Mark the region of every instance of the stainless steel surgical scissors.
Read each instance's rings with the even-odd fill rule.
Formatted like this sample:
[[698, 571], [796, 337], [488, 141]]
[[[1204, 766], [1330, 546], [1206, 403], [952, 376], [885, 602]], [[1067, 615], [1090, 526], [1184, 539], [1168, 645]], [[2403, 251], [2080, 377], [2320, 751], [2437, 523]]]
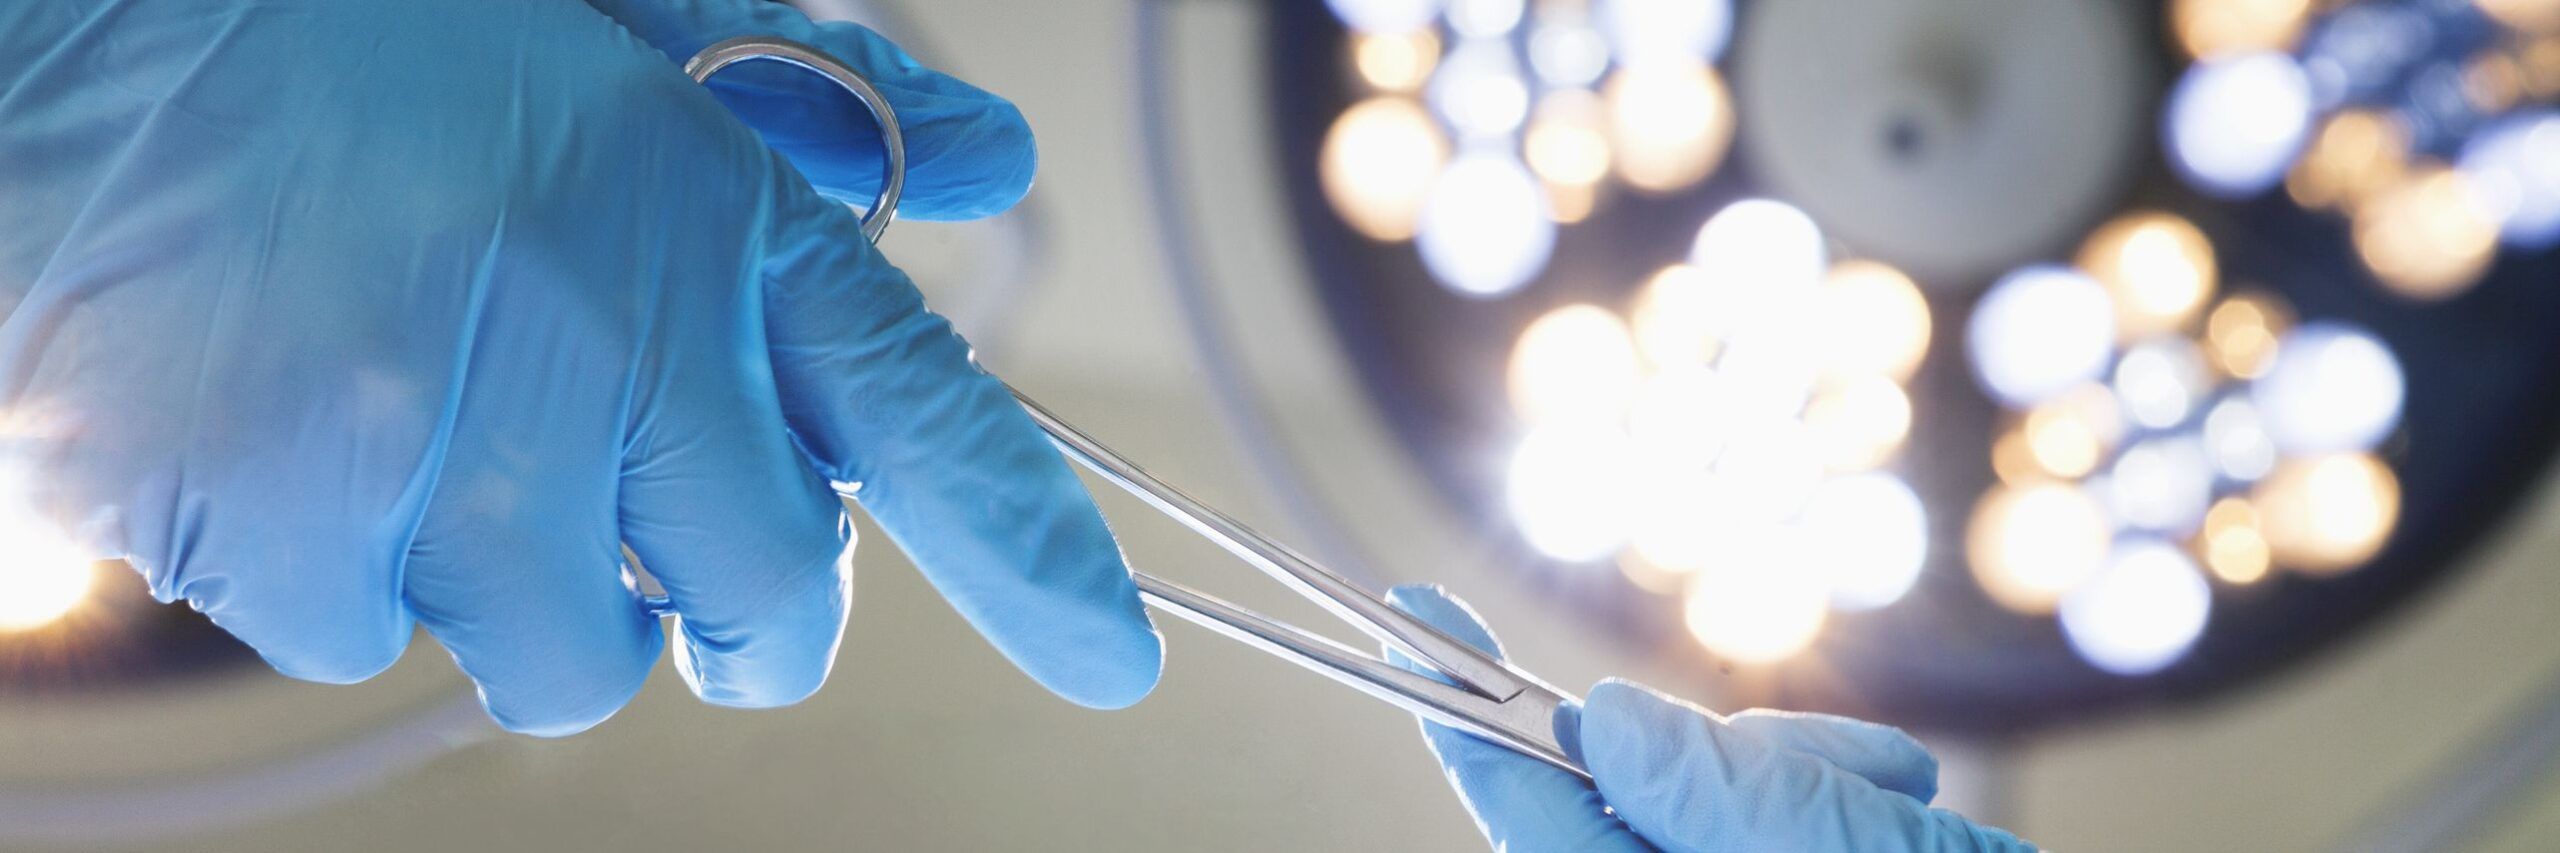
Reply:
[[[1142, 598], [1152, 606], [1291, 661], [1406, 710], [1588, 778], [1559, 731], [1559, 711], [1577, 700], [1531, 675], [1486, 654], [1397, 609], [1350, 580], [1162, 482], [1014, 389], [1014, 396], [1065, 455], [1327, 609], [1368, 636], [1438, 671], [1447, 682], [1405, 669], [1312, 632], [1277, 621], [1168, 580], [1133, 571]], [[903, 137], [893, 108], [869, 82], [848, 65], [811, 46], [784, 39], [749, 36], [717, 42], [691, 58], [684, 71], [699, 83], [737, 61], [779, 61], [823, 76], [847, 90], [864, 105], [878, 124], [886, 153], [882, 189], [863, 217], [860, 230], [875, 243], [892, 219], [903, 187], [905, 164]]]

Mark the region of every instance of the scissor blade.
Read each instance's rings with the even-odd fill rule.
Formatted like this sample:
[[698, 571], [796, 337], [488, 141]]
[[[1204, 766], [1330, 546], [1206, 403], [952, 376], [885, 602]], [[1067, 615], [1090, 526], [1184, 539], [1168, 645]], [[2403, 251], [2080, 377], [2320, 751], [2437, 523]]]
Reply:
[[1012, 394], [1065, 455], [1322, 606], [1362, 632], [1495, 699], [1555, 692], [1535, 679], [1418, 620], [1410, 618], [1355, 583], [1161, 481], [1051, 413], [1016, 389]]
[[1554, 731], [1555, 713], [1565, 700], [1539, 688], [1500, 701], [1421, 675], [1351, 649], [1329, 639], [1268, 618], [1190, 588], [1140, 572], [1132, 572], [1144, 600], [1155, 607], [1323, 675], [1424, 718], [1457, 729], [1586, 778], [1591, 775], [1567, 754]]

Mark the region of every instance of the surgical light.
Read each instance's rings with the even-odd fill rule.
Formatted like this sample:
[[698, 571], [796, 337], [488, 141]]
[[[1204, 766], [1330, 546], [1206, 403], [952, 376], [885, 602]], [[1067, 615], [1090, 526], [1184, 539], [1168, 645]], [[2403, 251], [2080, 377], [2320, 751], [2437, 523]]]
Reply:
[[2463, 292], [2476, 282], [2494, 258], [2500, 226], [2489, 209], [2489, 203], [2463, 172], [2435, 164], [2415, 170], [2397, 183], [2378, 192], [2353, 212], [2352, 235], [2357, 252], [2382, 283], [2405, 295], [2421, 299], [2441, 299]]
[[2504, 120], [2471, 140], [2463, 152], [2458, 165], [2496, 219], [2500, 220], [2502, 240], [2509, 245], [2526, 249], [2540, 249], [2560, 244], [2560, 110], [2546, 109]]
[[2129, 527], [2182, 536], [2195, 530], [2212, 499], [2214, 481], [2211, 466], [2199, 441], [2190, 436], [2174, 435], [2144, 440], [2127, 448], [2110, 468], [2106, 483], [2114, 517]]
[[1520, 128], [1529, 111], [1530, 91], [1509, 45], [1499, 40], [1470, 40], [1461, 43], [1444, 58], [1426, 86], [1425, 99], [1436, 113], [1444, 119], [1462, 140], [1491, 140], [1504, 138]]
[[2013, 405], [2029, 405], [2101, 376], [2107, 369], [2115, 338], [2112, 300], [2101, 285], [2076, 271], [2054, 266], [2032, 266], [2013, 272], [1994, 283], [1968, 320], [1966, 346], [1975, 373], [1995, 396]]
[[1368, 33], [1404, 33], [1420, 30], [1430, 25], [1441, 9], [1441, 0], [1326, 0], [1328, 6], [1338, 18], [1356, 30]]
[[2313, 107], [2310, 81], [2297, 61], [2280, 53], [2260, 52], [2220, 56], [2198, 62], [2187, 71], [2168, 97], [2165, 139], [2172, 163], [2198, 188], [2225, 197], [2250, 196], [2275, 184], [2286, 172], [2307, 134]]
[[2144, 341], [2129, 348], [2116, 364], [2112, 387], [2125, 412], [2133, 423], [2149, 429], [2166, 429], [2184, 423], [2197, 408], [2210, 385], [2204, 354], [2188, 339], [2171, 336]]
[[1828, 339], [1825, 349], [1825, 379], [1834, 382], [1850, 381], [1863, 376], [1880, 376], [1898, 382], [1909, 378], [1924, 357], [1933, 333], [1929, 307], [1919, 288], [1909, 278], [1889, 265], [1867, 260], [1846, 260], [1833, 265], [1823, 280], [1816, 313]]
[[1631, 66], [1713, 61], [1721, 54], [1730, 35], [1733, 14], [1730, 0], [1598, 0], [1594, 16], [1612, 44], [1620, 64]]
[[1664, 63], [1619, 68], [1604, 85], [1603, 92], [1608, 104], [1615, 165], [1619, 177], [1635, 189], [1659, 193], [1690, 187], [1717, 169], [1730, 145], [1734, 126], [1732, 99], [1721, 76], [1710, 65], [1695, 60], [1684, 63]]
[[2334, 322], [2316, 322], [2300, 326], [2284, 338], [2270, 371], [2252, 386], [2251, 399], [2263, 415], [2267, 432], [2278, 447], [2293, 454], [2361, 450], [2375, 446], [2398, 425], [2404, 394], [2404, 378], [2398, 362], [2383, 343], [2359, 328]]
[[1412, 238], [1434, 183], [1450, 153], [1435, 121], [1418, 103], [1403, 97], [1381, 96], [1366, 100], [1341, 114], [1327, 133], [1319, 165], [1322, 186], [1335, 211], [1359, 232], [1375, 240], [1396, 241]]
[[2343, 453], [2290, 461], [2279, 466], [2254, 492], [2254, 503], [2261, 509], [2264, 534], [2277, 564], [2314, 573], [2332, 573], [2361, 565], [2378, 553], [2397, 521], [2400, 504], [2399, 482], [2389, 468], [2369, 454]]
[[2162, 541], [2134, 540], [2117, 549], [2102, 572], [2063, 600], [2059, 619], [2069, 642], [2082, 657], [2102, 669], [2122, 675], [2140, 675], [2159, 670], [2180, 658], [2202, 633], [2210, 609], [2211, 589], [2185, 552]]
[[1352, 45], [1355, 67], [1369, 85], [1382, 91], [1402, 93], [1418, 91], [1435, 70], [1440, 54], [1440, 42], [1433, 30], [1423, 29], [1404, 33], [1362, 34], [1354, 36]]
[[1703, 223], [1690, 249], [1689, 262], [1715, 277], [1758, 292], [1810, 286], [1822, 278], [1828, 259], [1822, 233], [1809, 216], [1791, 205], [1768, 199], [1747, 199], [1726, 206]]
[[1635, 345], [1624, 322], [1615, 313], [1585, 303], [1552, 309], [1524, 329], [1513, 348], [1508, 367], [1508, 390], [1515, 411], [1532, 424], [1581, 419], [1615, 423], [1637, 391], [1642, 376]]
[[1423, 207], [1416, 238], [1422, 261], [1437, 279], [1461, 294], [1484, 297], [1507, 293], [1527, 283], [1543, 269], [1553, 248], [1555, 227], [1548, 215], [1544, 188], [1525, 166], [1510, 155], [1493, 150], [1464, 153], [1439, 176]]
[[1629, 498], [1636, 468], [1623, 433], [1612, 425], [1568, 422], [1540, 427], [1523, 439], [1512, 455], [1507, 477], [1506, 502], [1524, 538], [1542, 553], [1563, 561], [1594, 561], [1615, 552], [1628, 538]]
[[1898, 601], [1915, 583], [1928, 557], [1929, 532], [1925, 509], [1908, 485], [1898, 477], [1879, 472], [1830, 479], [1815, 490], [1800, 514], [1798, 525], [1805, 532], [1807, 550], [1828, 578], [1832, 605], [1853, 611], [1880, 608]]
[[1966, 551], [1979, 584], [1997, 603], [2024, 614], [2050, 613], [2061, 598], [2105, 567], [2112, 535], [2111, 522], [2100, 503], [2074, 484], [2040, 482], [2021, 486], [1997, 486], [1980, 500], [1968, 528]]
[[2099, 227], [2084, 243], [2076, 264], [2108, 288], [2116, 306], [2117, 333], [2126, 340], [2180, 332], [2199, 311], [2217, 286], [2217, 271], [2211, 245], [2201, 231], [2181, 217], [2158, 211], [2143, 211], [2121, 216]]
[[0, 633], [29, 631], [51, 625], [77, 609], [88, 598], [94, 578], [94, 564], [67, 543], [28, 524], [16, 524], [0, 535], [0, 592]]
[[1800, 548], [1791, 547], [1796, 531], [1782, 530], [1737, 546], [1728, 559], [1698, 571], [1686, 591], [1683, 613], [1686, 629], [1708, 650], [1742, 664], [1767, 664], [1786, 658], [1808, 645], [1819, 633], [1827, 617], [1830, 590], [1821, 572], [1803, 564]]

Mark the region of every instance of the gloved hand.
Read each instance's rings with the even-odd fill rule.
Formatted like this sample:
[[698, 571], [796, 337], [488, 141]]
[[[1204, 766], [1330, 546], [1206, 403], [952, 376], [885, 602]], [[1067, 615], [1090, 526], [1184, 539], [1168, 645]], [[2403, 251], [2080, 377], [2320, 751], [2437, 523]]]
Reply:
[[1035, 156], [1027, 127], [1011, 104], [917, 65], [877, 35], [757, 0], [158, 0], [12, 0], [0, 11], [0, 352], [1, 456], [27, 504], [103, 555], [128, 559], [163, 600], [187, 599], [292, 677], [357, 682], [390, 665], [420, 623], [448, 649], [504, 726], [554, 736], [601, 722], [635, 694], [663, 647], [619, 559], [623, 542], [666, 587], [680, 616], [678, 671], [710, 703], [765, 707], [802, 699], [826, 678], [849, 606], [848, 527], [833, 484], [851, 491], [963, 615], [1019, 666], [1067, 699], [1098, 708], [1133, 704], [1156, 682], [1162, 652], [1109, 531], [1058, 454], [898, 270], [860, 239], [852, 213], [820, 192], [868, 200], [881, 157], [861, 107], [812, 74], [754, 62], [697, 87], [678, 68], [698, 47], [739, 34], [779, 35], [821, 45], [871, 76], [904, 119], [911, 166], [904, 215], [958, 219], [1003, 210], [1026, 192]]
[[[1444, 726], [1425, 722], [1424, 737], [1495, 849], [1521, 853], [1548, 851], [2031, 851], [2035, 848], [2008, 833], [1972, 824], [1954, 813], [1926, 806], [1936, 791], [1936, 761], [1919, 743], [1893, 727], [1833, 716], [1754, 711], [1722, 717], [1632, 683], [1610, 679], [1592, 687], [1576, 719], [1562, 722], [1594, 779], [1588, 781]], [[1393, 589], [1390, 602], [1481, 650], [1501, 656], [1500, 643], [1466, 605], [1431, 585]], [[1389, 657], [1413, 671], [1436, 674], [1390, 650]]]

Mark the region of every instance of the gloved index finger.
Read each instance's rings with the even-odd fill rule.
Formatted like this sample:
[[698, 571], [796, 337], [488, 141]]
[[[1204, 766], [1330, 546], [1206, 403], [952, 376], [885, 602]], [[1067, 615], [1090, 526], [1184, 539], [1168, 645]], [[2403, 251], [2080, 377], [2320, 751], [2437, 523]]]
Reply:
[[1736, 713], [1725, 721], [1734, 729], [1765, 738], [1782, 747], [1813, 755], [1870, 781], [1880, 788], [1905, 794], [1925, 804], [1932, 801], [1937, 790], [1938, 762], [1918, 741], [1897, 727], [1839, 716], [1754, 709]]
[[850, 213], [785, 180], [771, 215], [764, 323], [767, 347], [786, 421], [802, 449], [826, 477], [860, 502], [950, 602], [1018, 666], [1065, 698], [1092, 707], [1119, 707], [1135, 703], [1151, 689], [1160, 674], [1163, 652], [1115, 541], [1082, 483], [1001, 382], [977, 369], [966, 342], [926, 306], [911, 281], [860, 238]]
[[[1496, 850], [1652, 850], [1615, 818], [1589, 783], [1569, 773], [1456, 730], [1427, 721], [1422, 724], [1426, 741], [1449, 775], [1466, 807]], [[1390, 590], [1388, 600], [1392, 605], [1495, 657], [1504, 658], [1502, 646], [1487, 626], [1462, 602], [1431, 585], [1407, 585]], [[1390, 647], [1385, 651], [1389, 662], [1448, 683], [1450, 679]]]
[[[863, 26], [841, 22], [816, 22], [786, 4], [765, 0], [587, 0], [592, 5], [680, 64], [714, 42], [745, 35], [776, 36], [810, 44], [846, 63], [878, 88], [898, 116], [907, 149], [907, 177], [898, 215], [917, 220], [968, 220], [994, 215], [1012, 207], [1027, 193], [1038, 161], [1032, 134], [1019, 109], [1004, 99], [918, 63], [895, 44]], [[867, 205], [879, 192], [883, 159], [879, 130], [860, 101], [817, 74], [775, 63], [749, 61], [723, 71], [708, 82], [715, 95], [821, 191], [841, 200]]]

